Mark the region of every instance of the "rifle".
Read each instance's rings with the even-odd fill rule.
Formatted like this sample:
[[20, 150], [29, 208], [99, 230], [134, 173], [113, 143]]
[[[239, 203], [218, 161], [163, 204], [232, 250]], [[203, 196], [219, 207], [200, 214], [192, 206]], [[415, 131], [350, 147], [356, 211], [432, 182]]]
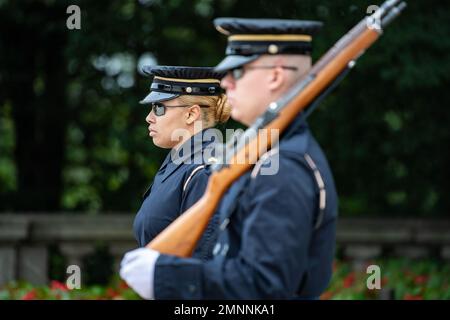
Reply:
[[[356, 60], [377, 40], [386, 26], [406, 7], [406, 3], [399, 0], [387, 0], [371, 15], [363, 19], [334, 45], [289, 92], [277, 101], [270, 104], [266, 112], [255, 121], [239, 138], [237, 148], [233, 149], [234, 140], [227, 144], [225, 150], [225, 154], [219, 155], [220, 159], [211, 165], [212, 173], [210, 177], [204, 194], [194, 205], [181, 215], [146, 246], [161, 253], [185, 257], [190, 257], [223, 195], [233, 182], [241, 176], [273, 145], [277, 142], [277, 135], [273, 135], [271, 131], [283, 132], [302, 110], [307, 116], [318, 104], [343, 78], [354, 65]], [[254, 132], [259, 132], [255, 137]]]

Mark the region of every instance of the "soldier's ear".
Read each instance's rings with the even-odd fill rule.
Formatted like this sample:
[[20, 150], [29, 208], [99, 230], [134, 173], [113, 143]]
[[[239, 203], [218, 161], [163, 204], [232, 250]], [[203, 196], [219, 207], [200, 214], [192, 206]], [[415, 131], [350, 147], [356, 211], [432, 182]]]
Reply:
[[285, 72], [284, 72], [283, 68], [279, 67], [276, 67], [271, 70], [269, 80], [269, 89], [273, 91], [276, 91], [281, 88], [284, 84], [286, 80]]
[[188, 112], [186, 114], [186, 123], [189, 125], [200, 119], [201, 115], [200, 105], [192, 105], [192, 106], [188, 108]]

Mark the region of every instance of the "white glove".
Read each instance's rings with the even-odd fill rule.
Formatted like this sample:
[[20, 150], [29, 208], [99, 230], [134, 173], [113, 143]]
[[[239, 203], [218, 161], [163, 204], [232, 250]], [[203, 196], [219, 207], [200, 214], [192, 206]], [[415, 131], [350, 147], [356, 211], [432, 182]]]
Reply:
[[156, 261], [160, 254], [160, 253], [154, 250], [146, 248], [139, 248], [126, 253], [121, 263], [120, 270], [120, 275], [122, 279], [126, 281], [126, 283], [144, 299], [154, 299], [154, 270]]

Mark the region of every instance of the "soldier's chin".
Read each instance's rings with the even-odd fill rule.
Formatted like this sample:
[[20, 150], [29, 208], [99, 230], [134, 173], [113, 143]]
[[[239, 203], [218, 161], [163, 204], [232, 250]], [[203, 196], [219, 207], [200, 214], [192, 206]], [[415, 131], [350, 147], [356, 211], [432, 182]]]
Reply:
[[173, 148], [175, 144], [173, 141], [169, 141], [165, 139], [161, 139], [157, 136], [155, 136], [154, 135], [153, 140], [154, 145], [160, 148], [169, 149]]
[[242, 115], [237, 108], [233, 107], [231, 109], [231, 116], [234, 120], [238, 121], [242, 121], [240, 120]]
[[154, 135], [150, 135], [151, 138], [153, 142], [157, 147], [161, 147], [161, 140], [160, 142], [157, 136], [153, 134]]
[[245, 117], [245, 115], [236, 108], [232, 108], [231, 111], [231, 118], [247, 126], [249, 125], [248, 121]]

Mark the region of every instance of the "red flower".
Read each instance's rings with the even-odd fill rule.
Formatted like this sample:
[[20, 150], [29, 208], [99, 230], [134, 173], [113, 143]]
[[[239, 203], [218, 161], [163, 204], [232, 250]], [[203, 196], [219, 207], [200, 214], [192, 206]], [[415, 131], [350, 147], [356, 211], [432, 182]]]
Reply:
[[32, 290], [26, 293], [21, 299], [22, 300], [33, 300], [37, 299], [37, 294], [36, 289], [32, 289]]
[[58, 281], [54, 280], [52, 280], [50, 286], [51, 290], [55, 290], [68, 291], [68, 289], [66, 285]]
[[129, 289], [129, 287], [125, 281], [121, 280], [119, 284], [119, 288], [122, 289]]
[[421, 295], [417, 295], [405, 294], [404, 299], [405, 300], [423, 300], [423, 297]]
[[420, 275], [415, 277], [414, 282], [417, 285], [421, 285], [425, 284], [428, 280], [428, 276], [424, 275]]
[[355, 280], [355, 274], [356, 273], [352, 272], [346, 276], [343, 280], [343, 286], [344, 288], [348, 288], [352, 286], [354, 284]]
[[107, 296], [111, 298], [117, 297], [119, 294], [120, 293], [111, 288], [107, 288], [106, 293]]
[[329, 291], [324, 292], [320, 297], [320, 300], [330, 300], [333, 296], [333, 292]]

